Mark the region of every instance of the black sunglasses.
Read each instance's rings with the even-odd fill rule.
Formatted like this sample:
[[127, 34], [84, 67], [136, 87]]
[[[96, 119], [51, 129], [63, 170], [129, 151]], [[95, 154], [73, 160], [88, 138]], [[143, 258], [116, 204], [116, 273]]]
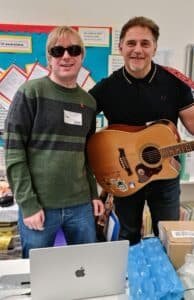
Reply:
[[63, 56], [65, 52], [66, 51], [67, 51], [69, 55], [74, 57], [79, 56], [82, 52], [82, 47], [79, 45], [72, 45], [68, 47], [65, 48], [65, 47], [58, 45], [60, 46], [56, 46], [52, 47], [49, 51], [49, 54], [53, 57], [58, 58]]

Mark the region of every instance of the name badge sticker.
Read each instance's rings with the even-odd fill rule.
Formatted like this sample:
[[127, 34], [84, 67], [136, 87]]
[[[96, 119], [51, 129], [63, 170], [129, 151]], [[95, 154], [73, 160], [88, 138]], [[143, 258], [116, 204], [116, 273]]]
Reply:
[[73, 125], [82, 126], [82, 114], [80, 113], [70, 111], [66, 110], [64, 110], [64, 123]]

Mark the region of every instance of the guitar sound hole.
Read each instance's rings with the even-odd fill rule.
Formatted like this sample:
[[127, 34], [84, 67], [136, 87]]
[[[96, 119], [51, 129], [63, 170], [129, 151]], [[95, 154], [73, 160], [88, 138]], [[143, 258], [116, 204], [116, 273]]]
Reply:
[[159, 162], [161, 158], [161, 157], [160, 153], [158, 149], [152, 146], [145, 148], [142, 153], [142, 157], [144, 160], [146, 162], [150, 164], [155, 164]]

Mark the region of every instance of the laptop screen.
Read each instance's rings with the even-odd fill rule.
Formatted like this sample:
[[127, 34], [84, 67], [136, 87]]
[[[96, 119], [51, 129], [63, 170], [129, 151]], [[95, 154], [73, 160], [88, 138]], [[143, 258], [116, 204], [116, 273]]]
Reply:
[[51, 300], [55, 299], [59, 300], [70, 299], [82, 299], [119, 294], [125, 294], [127, 265], [128, 258], [129, 242], [124, 240], [120, 241], [102, 242], [88, 244], [72, 245], [57, 247], [34, 249], [30, 249], [30, 264], [31, 284], [32, 300]]

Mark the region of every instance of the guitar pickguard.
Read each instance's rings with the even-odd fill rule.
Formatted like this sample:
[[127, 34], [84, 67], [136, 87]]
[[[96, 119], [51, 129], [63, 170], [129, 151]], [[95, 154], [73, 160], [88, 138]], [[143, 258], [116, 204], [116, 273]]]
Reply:
[[138, 181], [141, 183], [143, 183], [149, 180], [152, 175], [157, 174], [162, 170], [162, 165], [159, 166], [155, 168], [150, 168], [142, 164], [138, 164], [136, 167], [136, 172], [138, 177]]

